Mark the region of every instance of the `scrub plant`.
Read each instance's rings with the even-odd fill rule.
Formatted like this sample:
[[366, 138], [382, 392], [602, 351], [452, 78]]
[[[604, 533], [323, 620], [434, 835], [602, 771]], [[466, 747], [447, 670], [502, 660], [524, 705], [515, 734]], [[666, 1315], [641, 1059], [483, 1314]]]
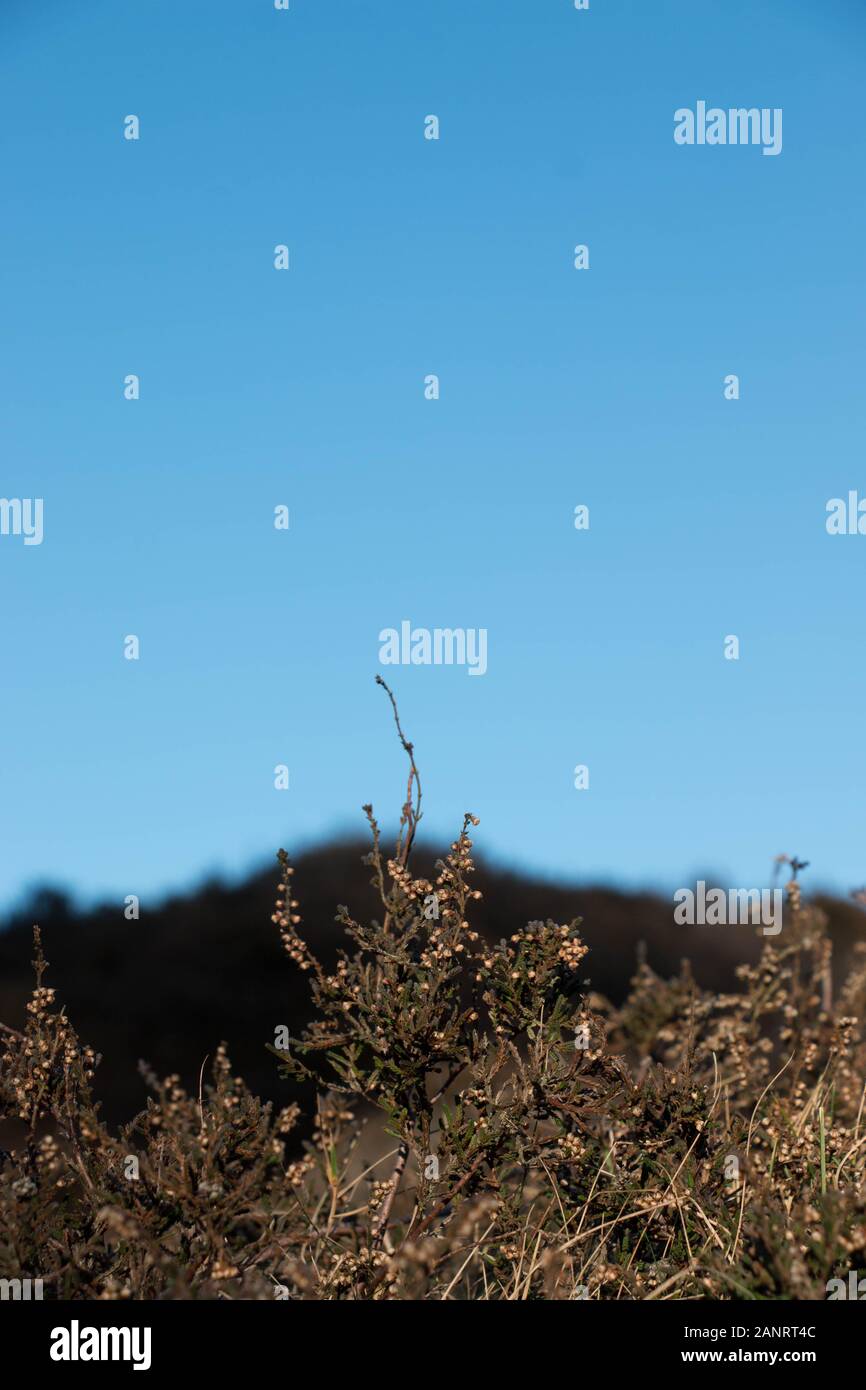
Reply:
[[361, 922], [344, 906], [337, 913], [345, 944], [332, 968], [322, 965], [305, 940], [291, 863], [281, 850], [274, 920], [291, 963], [310, 981], [310, 1021], [275, 1051], [282, 1071], [316, 1099], [306, 1132], [296, 1103], [277, 1113], [250, 1094], [221, 1046], [192, 1090], [142, 1069], [150, 1094], [145, 1109], [117, 1133], [102, 1123], [93, 1089], [97, 1057], [80, 1041], [45, 978], [47, 963], [35, 930], [35, 987], [23, 1031], [0, 1024], [0, 1120], [12, 1136], [0, 1158], [0, 1280], [42, 1278], [46, 1297], [142, 1299], [823, 1299], [835, 1280], [866, 1266], [866, 1054], [862, 1026], [866, 960], [836, 988], [825, 918], [801, 898], [798, 860], [791, 861], [784, 931], [764, 941], [758, 965], [740, 967], [738, 991], [723, 995], [701, 989], [686, 965], [669, 981], [640, 961], [627, 999], [617, 1008], [589, 988], [580, 922], [533, 921], [499, 942], [483, 938], [472, 926], [474, 816], [469, 814], [430, 879], [414, 876], [411, 855], [422, 813], [420, 776], [391, 692], [383, 681], [409, 768], [394, 851], [387, 853], [371, 806], [369, 865], [381, 907], [375, 921]]

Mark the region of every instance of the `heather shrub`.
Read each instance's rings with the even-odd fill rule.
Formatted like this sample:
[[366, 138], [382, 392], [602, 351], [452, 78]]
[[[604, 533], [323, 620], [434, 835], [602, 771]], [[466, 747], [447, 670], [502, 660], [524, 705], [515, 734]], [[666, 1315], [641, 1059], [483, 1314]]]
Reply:
[[639, 961], [628, 998], [617, 1008], [587, 987], [579, 922], [535, 921], [495, 945], [473, 930], [471, 814], [428, 881], [412, 874], [412, 849], [421, 815], [421, 786], [413, 752], [394, 709], [397, 731], [408, 759], [408, 785], [395, 846], [386, 854], [372, 808], [365, 807], [372, 841], [368, 862], [382, 908], [375, 921], [361, 922], [339, 907], [345, 945], [333, 970], [326, 970], [306, 944], [291, 864], [282, 850], [274, 919], [290, 963], [310, 984], [310, 1022], [274, 1050], [279, 1067], [316, 1090], [311, 1137], [300, 1141], [296, 1105], [277, 1113], [251, 1095], [220, 1046], [193, 1091], [142, 1070], [151, 1095], [145, 1109], [118, 1132], [103, 1125], [92, 1089], [98, 1059], [79, 1040], [45, 979], [47, 964], [35, 931], [35, 986], [24, 1031], [1, 1026], [0, 1115], [14, 1133], [10, 1152], [0, 1154], [0, 1278], [42, 1277], [48, 1298], [390, 1299], [824, 1299], [829, 1281], [866, 1265], [863, 995], [866, 966], [862, 959], [838, 988], [822, 912], [803, 901], [794, 860], [784, 930], [764, 943], [759, 964], [740, 968], [740, 988], [727, 996], [702, 990], [687, 967], [667, 981]]

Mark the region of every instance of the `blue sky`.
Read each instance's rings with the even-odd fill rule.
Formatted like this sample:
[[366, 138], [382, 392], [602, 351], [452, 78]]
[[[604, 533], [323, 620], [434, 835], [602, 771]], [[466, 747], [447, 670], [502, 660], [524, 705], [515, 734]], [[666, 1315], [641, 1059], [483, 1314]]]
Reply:
[[[766, 884], [773, 855], [798, 852], [817, 880], [845, 891], [864, 882], [864, 538], [826, 535], [826, 501], [866, 487], [864, 376], [864, 9], [852, 0], [596, 0], [582, 13], [567, 0], [295, 0], [286, 14], [266, 0], [13, 3], [0, 16], [3, 497], [44, 497], [43, 545], [0, 536], [3, 749], [0, 806], [0, 904], [47, 878], [87, 898], [138, 893], [143, 901], [217, 870], [235, 874], [272, 853], [362, 826], [365, 800], [387, 821], [406, 781], [377, 674], [380, 630], [393, 625], [487, 629], [488, 673], [429, 666], [387, 669], [423, 770], [427, 832], [450, 839], [467, 808], [482, 817], [475, 843], [501, 861], [572, 878], [674, 887], [711, 868], [738, 885]], [[697, 103], [783, 108], [784, 151], [674, 144], [674, 111]], [[291, 270], [273, 269], [274, 245], [290, 246]], [[574, 531], [574, 506], [590, 506], [590, 531]], [[590, 246], [590, 270], [573, 269], [575, 244]], [[123, 399], [128, 373], [141, 376], [141, 400]], [[275, 505], [290, 507], [290, 531], [273, 529]], [[725, 635], [740, 637], [740, 661], [723, 659]], [[440, 375], [441, 399], [424, 400], [424, 378]], [[275, 764], [290, 767], [290, 790], [274, 790]], [[128, 113], [141, 119], [140, 141], [122, 138]], [[740, 400], [723, 398], [727, 373], [741, 377]], [[574, 790], [575, 764], [590, 767], [589, 791]], [[122, 657], [128, 633], [141, 639], [140, 661]], [[423, 139], [427, 114], [441, 119], [439, 142]]]

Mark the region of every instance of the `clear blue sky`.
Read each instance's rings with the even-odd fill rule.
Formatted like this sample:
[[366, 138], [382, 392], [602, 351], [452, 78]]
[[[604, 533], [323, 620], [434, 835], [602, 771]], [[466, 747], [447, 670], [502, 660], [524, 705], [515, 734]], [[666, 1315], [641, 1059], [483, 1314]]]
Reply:
[[[856, 0], [593, 0], [587, 13], [565, 0], [293, 0], [288, 14], [264, 0], [4, 1], [0, 26], [3, 216], [0, 222], [3, 497], [44, 497], [44, 544], [0, 536], [3, 749], [0, 806], [0, 902], [47, 877], [83, 896], [156, 894], [362, 824], [368, 798], [386, 821], [404, 790], [404, 769], [377, 674], [380, 629], [401, 624], [488, 629], [489, 669], [399, 668], [389, 671], [424, 774], [428, 831], [450, 839], [467, 808], [482, 817], [475, 843], [502, 861], [576, 878], [679, 886], [712, 867], [740, 886], [766, 884], [773, 854], [809, 857], [816, 879], [844, 890], [866, 881], [863, 597], [866, 538], [826, 535], [825, 502], [865, 485], [866, 12]], [[784, 152], [675, 145], [673, 111], [697, 103], [784, 109]], [[573, 269], [574, 244], [590, 245], [590, 271]], [[141, 400], [123, 400], [126, 374], [141, 375]], [[725, 374], [741, 376], [741, 400], [723, 399]], [[273, 270], [275, 244], [290, 246], [291, 270]], [[123, 637], [140, 636], [141, 660], [123, 660]], [[573, 529], [576, 504], [590, 505], [590, 532]], [[290, 767], [290, 791], [273, 790], [275, 764]], [[573, 789], [575, 764], [590, 766], [590, 791]], [[441, 400], [424, 400], [426, 374], [441, 376]], [[278, 503], [292, 509], [288, 534], [271, 524]], [[723, 660], [723, 639], [740, 636], [740, 662]], [[123, 140], [126, 115], [141, 117], [141, 140]], [[439, 143], [422, 138], [427, 114], [441, 118]]]

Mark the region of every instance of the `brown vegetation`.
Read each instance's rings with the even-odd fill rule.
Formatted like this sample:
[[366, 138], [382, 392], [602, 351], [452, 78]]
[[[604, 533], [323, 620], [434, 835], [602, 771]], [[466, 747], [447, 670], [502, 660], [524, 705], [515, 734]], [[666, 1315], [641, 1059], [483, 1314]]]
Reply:
[[234, 1074], [222, 1048], [194, 1088], [148, 1073], [148, 1106], [119, 1131], [106, 1126], [93, 1099], [94, 1051], [81, 1043], [46, 980], [40, 937], [36, 933], [36, 986], [22, 1027], [4, 1025], [0, 1037], [0, 1113], [12, 1127], [11, 1152], [0, 1157], [0, 1278], [42, 1277], [48, 1296], [81, 1298], [522, 1299], [825, 1298], [828, 1281], [866, 1264], [864, 1080], [866, 1053], [861, 1024], [866, 966], [857, 954], [844, 982], [835, 983], [825, 913], [801, 901], [796, 875], [788, 885], [786, 923], [779, 938], [762, 938], [754, 963], [739, 966], [737, 988], [722, 992], [699, 987], [687, 965], [667, 981], [640, 963], [626, 998], [616, 1005], [586, 985], [581, 921], [532, 920], [494, 944], [476, 929], [470, 815], [446, 854], [426, 876], [413, 869], [411, 853], [420, 817], [420, 788], [411, 745], [403, 739], [409, 762], [408, 791], [395, 850], [386, 856], [371, 808], [369, 866], [380, 907], [370, 922], [340, 908], [344, 946], [324, 964], [304, 937], [292, 869], [283, 853], [274, 919], [286, 953], [310, 989], [312, 1022], [275, 1048], [282, 1067], [315, 1097], [308, 1140], [298, 1143], [299, 1108], [262, 1104]]

